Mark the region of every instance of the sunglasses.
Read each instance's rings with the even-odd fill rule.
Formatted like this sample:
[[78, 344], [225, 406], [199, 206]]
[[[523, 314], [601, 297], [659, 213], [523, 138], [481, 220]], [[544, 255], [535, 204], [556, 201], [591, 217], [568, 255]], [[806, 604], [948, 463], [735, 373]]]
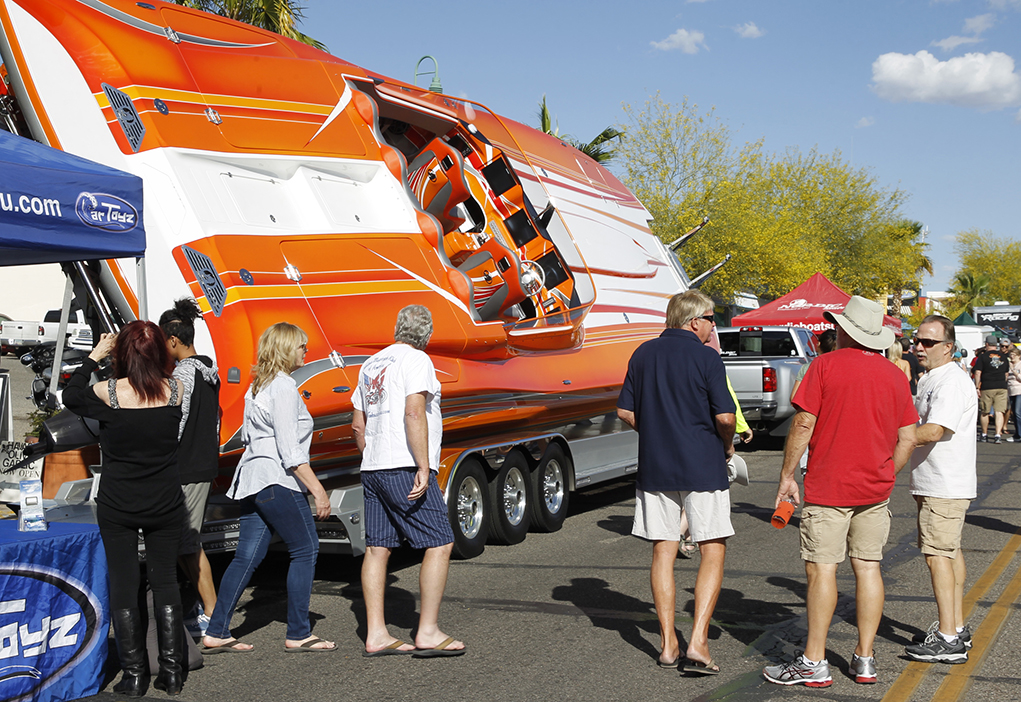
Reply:
[[924, 338], [920, 338], [916, 337], [912, 339], [912, 345], [920, 345], [927, 349], [931, 348], [937, 344], [942, 343], [946, 343], [948, 340], [939, 340]]
[[307, 352], [307, 344], [304, 343], [300, 345], [297, 347], [303, 351]]
[[711, 314], [709, 315], [700, 316], [699, 318], [709, 322], [715, 324], [715, 316]]

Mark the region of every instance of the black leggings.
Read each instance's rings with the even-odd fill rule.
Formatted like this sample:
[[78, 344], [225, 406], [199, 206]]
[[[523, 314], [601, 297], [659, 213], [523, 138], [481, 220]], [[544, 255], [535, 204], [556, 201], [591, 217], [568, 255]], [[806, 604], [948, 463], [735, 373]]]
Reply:
[[144, 515], [128, 515], [100, 504], [97, 509], [97, 520], [106, 555], [109, 575], [111, 610], [138, 608], [139, 602], [140, 575], [138, 557], [138, 530], [142, 531], [145, 543], [148, 579], [153, 595], [153, 606], [180, 605], [181, 601], [177, 580], [176, 562], [185, 516], [185, 509], [183, 505], [171, 513], [155, 518]]

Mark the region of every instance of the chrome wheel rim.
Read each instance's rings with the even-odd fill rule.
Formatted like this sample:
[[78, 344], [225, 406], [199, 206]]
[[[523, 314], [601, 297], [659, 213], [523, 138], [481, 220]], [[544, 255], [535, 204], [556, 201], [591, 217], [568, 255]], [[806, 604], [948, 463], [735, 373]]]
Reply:
[[477, 536], [481, 528], [483, 517], [483, 500], [481, 487], [474, 477], [468, 476], [461, 483], [457, 495], [457, 520], [460, 531], [466, 538], [471, 539]]
[[527, 506], [526, 488], [524, 476], [518, 468], [512, 468], [508, 471], [504, 481], [503, 492], [504, 509], [506, 518], [511, 526], [518, 526], [524, 518]]
[[557, 514], [563, 506], [564, 498], [564, 484], [562, 467], [557, 459], [551, 459], [547, 463], [542, 476], [542, 495], [547, 511], [551, 514]]

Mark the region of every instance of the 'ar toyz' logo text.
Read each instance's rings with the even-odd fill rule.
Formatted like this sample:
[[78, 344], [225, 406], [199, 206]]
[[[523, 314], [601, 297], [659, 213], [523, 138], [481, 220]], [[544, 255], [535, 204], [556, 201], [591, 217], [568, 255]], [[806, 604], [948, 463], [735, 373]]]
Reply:
[[82, 192], [78, 197], [75, 208], [76, 213], [81, 221], [88, 226], [109, 231], [128, 231], [137, 226], [138, 220], [137, 212], [131, 204], [115, 196], [107, 194]]
[[0, 577], [5, 581], [4, 598], [0, 603], [0, 700], [26, 699], [69, 673], [78, 661], [84, 658], [96, 647], [101, 616], [97, 598], [85, 585], [64, 573], [44, 566], [0, 563]]

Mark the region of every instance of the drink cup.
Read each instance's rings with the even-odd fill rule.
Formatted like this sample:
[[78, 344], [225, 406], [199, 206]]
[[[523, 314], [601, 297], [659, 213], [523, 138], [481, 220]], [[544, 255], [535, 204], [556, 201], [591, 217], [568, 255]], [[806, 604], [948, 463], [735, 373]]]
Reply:
[[795, 507], [794, 503], [788, 500], [784, 500], [778, 506], [772, 516], [771, 521], [772, 525], [778, 529], [784, 528], [789, 521], [793, 513]]

